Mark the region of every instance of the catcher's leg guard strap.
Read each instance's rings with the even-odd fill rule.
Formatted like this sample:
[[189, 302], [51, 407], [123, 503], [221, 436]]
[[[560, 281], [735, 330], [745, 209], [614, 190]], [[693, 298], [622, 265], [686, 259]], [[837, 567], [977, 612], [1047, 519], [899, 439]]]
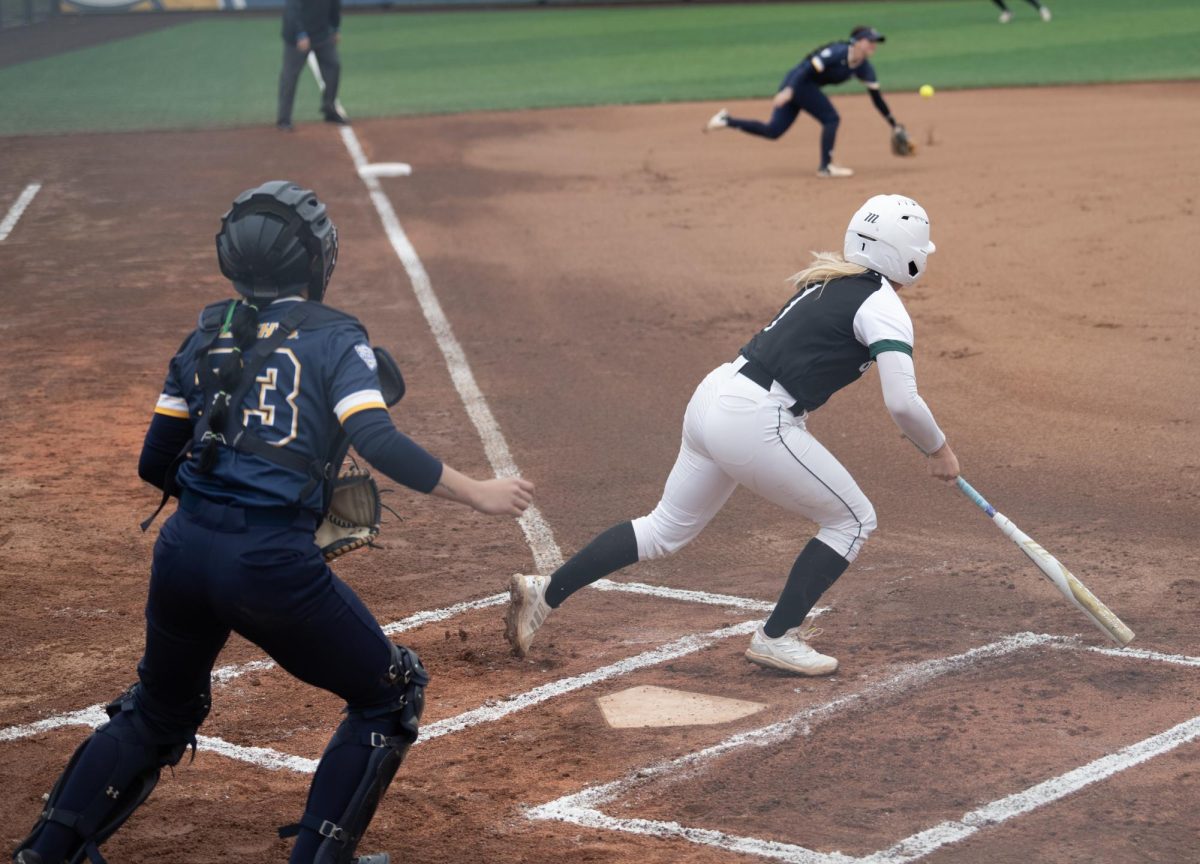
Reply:
[[[369, 709], [350, 709], [325, 750], [310, 792], [307, 810], [299, 822], [279, 829], [279, 837], [292, 837], [306, 829], [321, 837], [312, 864], [353, 864], [357, 845], [370, 822], [382, 797], [418, 734], [418, 724], [424, 702], [424, 689], [429, 679], [415, 652], [395, 645], [387, 679], [397, 695], [389, 704]], [[364, 749], [368, 751], [360, 777], [337, 818], [317, 815], [322, 798], [336, 795], [345, 801], [344, 791], [326, 788], [325, 767], [331, 777], [335, 775], [333, 767], [361, 761]]]
[[[105, 708], [111, 720], [96, 730], [75, 752], [49, 794], [47, 804], [30, 834], [18, 847], [18, 851], [53, 846], [44, 860], [78, 864], [86, 858], [94, 864], [105, 864], [98, 847], [120, 827], [149, 796], [157, 783], [163, 766], [177, 764], [189, 746], [195, 747], [194, 731], [208, 714], [208, 696], [201, 697], [192, 708], [194, 724], [186, 733], [170, 736], [153, 732], [147, 724], [141, 704], [146, 698], [139, 685], [135, 685]], [[94, 789], [85, 804], [63, 807], [64, 792], [72, 778]], [[45, 833], [67, 828], [67, 834], [59, 830], [57, 843]]]

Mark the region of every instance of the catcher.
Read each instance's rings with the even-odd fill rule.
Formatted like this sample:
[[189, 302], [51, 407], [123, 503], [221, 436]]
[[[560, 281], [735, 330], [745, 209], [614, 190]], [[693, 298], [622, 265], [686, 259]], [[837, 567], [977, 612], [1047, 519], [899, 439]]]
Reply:
[[[863, 82], [876, 109], [893, 129], [892, 146], [897, 155], [911, 155], [913, 149], [904, 128], [897, 123], [881, 93], [875, 71], [870, 61], [878, 44], [886, 42], [886, 37], [872, 27], [861, 25], [852, 29], [849, 39], [823, 45], [810, 53], [786, 75], [772, 101], [772, 115], [767, 123], [732, 117], [726, 109], [721, 109], [706, 124], [704, 131], [731, 128], [771, 140], [777, 140], [791, 127], [802, 111], [806, 111], [821, 124], [820, 161], [817, 176], [823, 178], [843, 178], [853, 176], [853, 169], [833, 163], [833, 153], [840, 117], [830, 100], [822, 91], [823, 87], [842, 83], [854, 76]], [[901, 154], [901, 140], [907, 149]]]
[[[18, 864], [102, 863], [99, 848], [152, 792], [163, 767], [179, 764], [209, 712], [211, 668], [232, 631], [259, 645], [288, 672], [345, 700], [345, 713], [316, 769], [303, 815], [279, 834], [297, 837], [289, 859], [294, 864], [385, 864], [387, 854], [356, 856], [356, 846], [417, 734], [428, 676], [414, 651], [391, 643], [355, 591], [333, 575], [313, 537], [332, 494], [329, 481], [351, 442], [366, 461], [400, 484], [496, 515], [518, 516], [531, 504], [532, 484], [519, 478], [473, 479], [442, 463], [395, 429], [385, 405], [404, 392], [398, 370], [385, 369], [359, 321], [321, 303], [337, 258], [338, 236], [322, 202], [310, 191], [285, 181], [271, 181], [241, 194], [224, 217], [215, 241], [221, 270], [242, 298], [209, 305], [173, 359], [141, 452], [139, 475], [179, 500], [178, 509], [163, 525], [155, 545], [146, 610], [146, 640], [136, 683], [106, 706], [110, 719], [79, 746], [48, 795], [44, 810], [13, 856]], [[364, 521], [378, 525], [377, 510], [367, 510]]]

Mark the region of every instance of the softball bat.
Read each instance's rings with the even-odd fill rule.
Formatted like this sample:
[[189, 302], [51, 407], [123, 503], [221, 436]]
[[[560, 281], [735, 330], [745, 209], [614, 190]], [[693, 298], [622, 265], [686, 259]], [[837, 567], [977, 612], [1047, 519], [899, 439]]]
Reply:
[[1124, 646], [1132, 641], [1135, 634], [1075, 576], [1052, 555], [991, 505], [968, 483], [961, 476], [956, 479], [959, 490], [988, 516], [1004, 535], [1014, 542], [1045, 576], [1066, 598], [1087, 615], [1096, 626], [1117, 644]]

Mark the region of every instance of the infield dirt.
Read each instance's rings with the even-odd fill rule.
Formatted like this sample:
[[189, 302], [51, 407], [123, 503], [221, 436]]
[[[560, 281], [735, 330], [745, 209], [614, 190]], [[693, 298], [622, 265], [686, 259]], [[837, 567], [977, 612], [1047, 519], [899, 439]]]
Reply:
[[[937, 249], [925, 281], [902, 293], [916, 326], [918, 382], [975, 487], [1058, 557], [1139, 634], [1132, 648], [1200, 656], [1197, 524], [1200, 520], [1200, 389], [1191, 362], [1200, 346], [1200, 288], [1193, 273], [1200, 175], [1200, 83], [889, 96], [922, 150], [914, 160], [892, 158], [885, 129], [865, 97], [843, 97], [837, 160], [859, 172], [844, 182], [816, 179], [817, 126], [805, 117], [778, 143], [699, 128], [719, 105], [693, 104], [361, 121], [354, 128], [371, 160], [412, 163], [412, 177], [382, 180], [522, 473], [538, 483], [538, 507], [568, 556], [603, 528], [652, 508], [671, 465], [691, 388], [774, 316], [811, 249], [839, 249], [846, 219], [872, 193], [913, 195], [929, 210]], [[227, 295], [212, 252], [219, 217], [240, 190], [282, 176], [314, 187], [328, 202], [343, 242], [328, 301], [357, 315], [402, 364], [410, 392], [393, 413], [399, 426], [455, 467], [478, 476], [491, 471], [413, 293], [335, 130], [312, 124], [289, 136], [264, 128], [204, 132], [5, 139], [0, 203], [36, 180], [44, 187], [3, 247], [0, 371], [0, 729], [108, 701], [134, 679], [153, 532], [136, 530], [158, 497], [136, 479], [137, 453], [170, 357], [204, 304]], [[1072, 635], [1099, 647], [1103, 638], [956, 492], [932, 479], [885, 412], [874, 371], [812, 416], [810, 427], [853, 473], [878, 509], [880, 530], [827, 598], [819, 648], [842, 661], [833, 679], [798, 680], [746, 664], [743, 637], [416, 746], [387, 796], [361, 851], [387, 850], [405, 862], [730, 862], [741, 856], [717, 848], [526, 819], [525, 809], [827, 702], [906, 663], [948, 656], [1020, 631]], [[775, 746], [742, 753], [607, 806], [625, 817], [654, 819], [861, 855], [1191, 719], [1200, 695], [1197, 668], [1049, 648], [998, 660], [856, 711]], [[507, 655], [498, 606], [404, 633], [432, 672], [425, 722], [437, 721], [679, 638], [747, 620], [746, 611], [586, 590], [552, 615], [525, 662]], [[1200, 753], [1195, 742], [926, 858], [929, 862], [1183, 862], [1196, 852]], [[284, 861], [288, 847], [273, 829], [300, 816], [309, 777], [228, 760], [200, 749], [104, 849], [111, 861]], [[405, 519], [385, 525], [384, 549], [351, 555], [336, 568], [383, 622], [501, 592], [510, 573], [534, 567], [520, 527], [399, 490], [388, 498]], [[694, 544], [668, 560], [635, 565], [617, 578], [772, 601], [813, 527], [740, 491]], [[274, 670], [219, 686], [205, 734], [316, 759], [338, 718], [338, 703]], [[723, 726], [611, 730], [594, 699], [638, 684], [674, 687], [769, 704], [763, 712]], [[0, 743], [4, 847], [18, 843], [84, 729], [72, 727]], [[221, 663], [260, 658], [255, 647], [234, 639]], [[729, 105], [735, 114], [765, 115], [765, 101]]]

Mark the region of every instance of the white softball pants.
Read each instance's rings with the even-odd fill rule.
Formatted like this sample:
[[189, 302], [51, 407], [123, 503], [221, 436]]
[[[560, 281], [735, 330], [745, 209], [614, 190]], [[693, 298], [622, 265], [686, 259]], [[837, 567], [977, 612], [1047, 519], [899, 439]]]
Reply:
[[819, 525], [817, 538], [852, 562], [877, 524], [874, 508], [839, 461], [806, 429], [804, 416], [794, 417], [788, 409], [794, 400], [776, 383], [769, 392], [736, 371], [745, 361], [741, 357], [712, 371], [697, 388], [685, 412], [680, 451], [657, 506], [649, 515], [633, 520], [640, 561], [670, 555], [695, 538], [722, 507], [739, 483], [790, 512], [801, 514]]

